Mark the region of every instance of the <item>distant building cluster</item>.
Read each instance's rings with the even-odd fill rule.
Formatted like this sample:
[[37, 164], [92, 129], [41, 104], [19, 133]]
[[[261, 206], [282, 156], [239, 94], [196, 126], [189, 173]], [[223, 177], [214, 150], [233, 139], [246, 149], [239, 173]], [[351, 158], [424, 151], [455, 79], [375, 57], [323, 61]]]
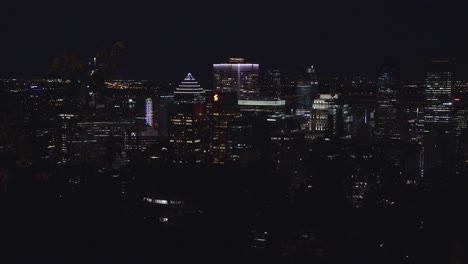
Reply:
[[[195, 179], [200, 168], [208, 169], [221, 179], [227, 174], [241, 171], [250, 177], [263, 176], [254, 185], [261, 191], [269, 185], [280, 197], [299, 207], [302, 201], [311, 199], [319, 209], [321, 198], [331, 207], [344, 203], [349, 208], [397, 207], [403, 203], [402, 192], [435, 192], [451, 190], [468, 171], [468, 82], [456, 79], [455, 58], [438, 58], [428, 60], [425, 79], [415, 81], [402, 80], [399, 66], [388, 62], [381, 66], [377, 78], [370, 79], [359, 76], [334, 77], [320, 76], [320, 69], [311, 65], [295, 75], [274, 68], [265, 69], [242, 58], [230, 58], [225, 62], [212, 65], [212, 86], [204, 87], [198, 81], [195, 69], [175, 82], [122, 80], [103, 80], [100, 84], [58, 79], [0, 79], [0, 155], [13, 157], [12, 165], [21, 168], [31, 168], [42, 181], [55, 177], [72, 192], [78, 192], [95, 177], [108, 177], [121, 201], [131, 200], [141, 205], [143, 217], [165, 225], [204, 213], [194, 198], [173, 189], [149, 184], [134, 185], [142, 177], [151, 178], [153, 174], [171, 178], [178, 167], [188, 169], [180, 173]], [[298, 250], [309, 250], [314, 243], [326, 243], [324, 238], [312, 231], [298, 229], [284, 233], [280, 245], [282, 257], [286, 257]], [[249, 231], [250, 250], [255, 252], [268, 249], [272, 238], [261, 214], [272, 205], [263, 205], [255, 215], [256, 223]], [[10, 175], [4, 163], [0, 175], [0, 192], [8, 192]], [[310, 250], [311, 255], [319, 257], [319, 253]], [[238, 197], [253, 195], [247, 191]]]

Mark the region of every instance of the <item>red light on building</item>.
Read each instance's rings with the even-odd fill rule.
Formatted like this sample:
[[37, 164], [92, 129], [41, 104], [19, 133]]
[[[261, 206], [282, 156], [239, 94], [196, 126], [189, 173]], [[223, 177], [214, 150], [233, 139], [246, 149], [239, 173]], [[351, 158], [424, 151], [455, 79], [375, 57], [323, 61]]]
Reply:
[[213, 101], [215, 101], [215, 102], [219, 101], [219, 95], [218, 94], [214, 94], [213, 97]]
[[454, 100], [455, 102], [459, 102], [460, 100], [460, 98], [455, 98]]

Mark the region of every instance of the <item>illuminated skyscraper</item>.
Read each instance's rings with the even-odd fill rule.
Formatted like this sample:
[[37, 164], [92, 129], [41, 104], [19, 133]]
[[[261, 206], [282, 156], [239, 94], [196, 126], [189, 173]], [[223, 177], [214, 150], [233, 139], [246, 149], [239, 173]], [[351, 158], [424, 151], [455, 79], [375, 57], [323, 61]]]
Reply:
[[338, 95], [324, 94], [320, 94], [319, 98], [315, 99], [312, 105], [310, 124], [310, 132], [306, 138], [311, 139], [318, 137], [324, 137], [329, 134], [333, 134], [333, 126], [336, 115], [337, 109], [337, 105]]
[[259, 89], [259, 64], [245, 63], [244, 58], [230, 58], [227, 63], [215, 64], [213, 66], [213, 74], [214, 92], [236, 92], [239, 100], [258, 99]]
[[426, 81], [425, 94], [424, 143], [423, 156], [424, 154], [424, 170], [422, 175], [432, 181], [429, 185], [432, 188], [441, 188], [447, 184], [454, 169], [455, 151], [456, 147], [454, 137], [455, 137], [453, 119], [454, 101], [453, 96], [454, 84], [454, 75], [455, 59], [451, 58], [439, 58], [429, 60]]
[[280, 70], [276, 69], [268, 69], [268, 70], [260, 75], [260, 90], [259, 99], [269, 100], [273, 100], [277, 99], [281, 97], [281, 74]]
[[454, 117], [455, 129], [457, 136], [459, 136], [467, 132], [468, 126], [468, 84], [464, 82], [465, 83], [458, 83], [456, 91], [454, 95]]
[[169, 140], [174, 155], [173, 162], [178, 163], [198, 163], [202, 162], [204, 149], [206, 127], [204, 91], [190, 73], [189, 73], [176, 89], [174, 93], [174, 104], [171, 111], [169, 133]]
[[313, 99], [315, 99], [318, 93], [318, 84], [317, 75], [313, 66], [306, 69], [306, 75], [297, 82], [295, 97], [296, 97], [295, 103], [296, 107], [296, 115], [305, 117], [310, 118], [310, 113], [312, 105]]
[[378, 138], [385, 139], [400, 139], [400, 134], [397, 115], [398, 113], [398, 93], [400, 89], [399, 70], [395, 65], [384, 65], [381, 70], [378, 78], [377, 89], [377, 108], [376, 112], [377, 116], [376, 131], [375, 133]]
[[458, 161], [458, 168], [459, 174], [464, 175], [468, 175], [468, 82], [462, 82], [464, 83], [459, 82], [457, 86], [457, 90], [455, 94], [454, 101], [455, 115], [454, 113], [455, 123], [455, 127], [457, 143]]
[[425, 82], [421, 81], [415, 81], [411, 82], [408, 82], [402, 85], [402, 88], [399, 97], [400, 108], [401, 114], [401, 139], [404, 141], [410, 140], [416, 142], [422, 142], [422, 138], [424, 135], [424, 125], [425, 87]]
[[178, 103], [205, 103], [205, 93], [204, 89], [200, 86], [191, 73], [188, 73], [186, 77], [179, 85], [176, 89], [174, 93], [174, 101]]
[[236, 93], [214, 93], [212, 97], [212, 108], [210, 120], [210, 127], [211, 131], [210, 136], [210, 151], [212, 158], [213, 164], [239, 164], [241, 153], [250, 149], [245, 134], [248, 133], [248, 128], [241, 121], [239, 108], [237, 105], [237, 98]]
[[147, 98], [145, 101], [145, 122], [147, 126], [151, 127], [154, 125], [153, 112], [153, 101], [151, 98]]
[[430, 132], [432, 130], [438, 130], [443, 133], [447, 133], [450, 131], [452, 123], [451, 116], [452, 116], [453, 104], [452, 91], [454, 87], [454, 73], [455, 59], [451, 58], [443, 58], [439, 59], [433, 59], [429, 61], [429, 67], [426, 79], [425, 99], [426, 103], [424, 123], [426, 132]]
[[[238, 104], [241, 112], [247, 112], [256, 113], [261, 112], [271, 114], [282, 114], [285, 110], [285, 101], [279, 99], [279, 93], [269, 91], [260, 89], [259, 78], [259, 64], [245, 63], [243, 58], [230, 58], [227, 63], [217, 64], [213, 64], [213, 77], [214, 87], [213, 92], [218, 93], [237, 93]], [[272, 72], [272, 74], [277, 81], [279, 81], [279, 72], [276, 73]]]

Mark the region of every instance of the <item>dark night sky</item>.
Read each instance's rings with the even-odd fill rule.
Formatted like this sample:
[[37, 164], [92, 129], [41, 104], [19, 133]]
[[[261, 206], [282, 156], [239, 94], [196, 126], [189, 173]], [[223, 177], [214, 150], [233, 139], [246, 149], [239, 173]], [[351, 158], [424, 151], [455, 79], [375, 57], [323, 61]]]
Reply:
[[128, 78], [157, 78], [162, 75], [180, 79], [189, 71], [202, 78], [208, 78], [212, 63], [219, 62], [230, 56], [242, 56], [262, 65], [276, 65], [286, 69], [295, 70], [309, 64], [315, 64], [321, 74], [360, 73], [371, 77], [385, 56], [392, 56], [400, 60], [406, 78], [421, 78], [425, 57], [437, 55], [449, 55], [458, 57], [460, 69], [459, 75], [465, 78], [468, 74], [468, 4], [463, 1], [433, 1], [429, 0], [361, 1], [308, 1], [304, 3], [292, 1], [281, 1], [276, 4], [257, 1], [237, 1], [209, 2], [197, 1], [111, 1], [96, 3], [89, 1], [31, 2], [10, 1], [2, 6], [0, 16], [2, 28], [0, 76], [31, 77], [44, 76], [47, 72], [53, 55], [63, 49], [80, 52], [84, 56], [92, 56], [96, 49], [110, 47], [116, 40], [124, 40], [128, 45], [128, 49], [122, 61], [121, 72]]

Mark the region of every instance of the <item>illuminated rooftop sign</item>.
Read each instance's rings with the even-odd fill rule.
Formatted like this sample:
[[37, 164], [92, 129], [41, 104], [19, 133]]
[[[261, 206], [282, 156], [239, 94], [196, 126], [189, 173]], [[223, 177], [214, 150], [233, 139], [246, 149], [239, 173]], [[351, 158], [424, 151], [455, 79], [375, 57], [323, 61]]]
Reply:
[[243, 63], [245, 61], [244, 58], [229, 58], [229, 63]]

